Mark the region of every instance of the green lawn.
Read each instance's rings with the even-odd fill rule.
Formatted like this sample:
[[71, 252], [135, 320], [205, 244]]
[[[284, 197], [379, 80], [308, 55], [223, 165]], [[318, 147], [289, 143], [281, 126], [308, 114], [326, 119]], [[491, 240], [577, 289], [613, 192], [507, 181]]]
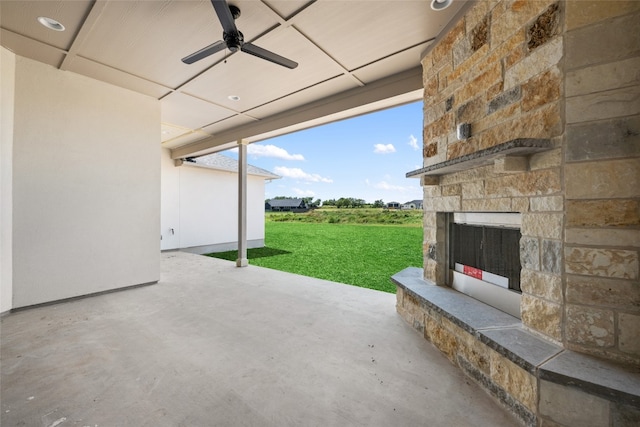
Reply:
[[[422, 267], [422, 226], [355, 225], [355, 224], [269, 221], [265, 223], [266, 248], [249, 249], [248, 256], [250, 264], [353, 285], [395, 293], [395, 286], [390, 281], [390, 276], [409, 266]], [[221, 253], [209, 254], [209, 256], [230, 260], [237, 259], [237, 250]]]

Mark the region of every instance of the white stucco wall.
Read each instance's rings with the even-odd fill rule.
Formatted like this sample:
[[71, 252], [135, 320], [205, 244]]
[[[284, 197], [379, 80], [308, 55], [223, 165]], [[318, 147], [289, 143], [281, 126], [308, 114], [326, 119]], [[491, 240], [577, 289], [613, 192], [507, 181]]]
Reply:
[[160, 104], [155, 99], [72, 73], [60, 71], [46, 65], [18, 56], [16, 60], [13, 147], [13, 292], [14, 308], [157, 281], [159, 277], [160, 175]]
[[[238, 222], [237, 216], [238, 178], [236, 173], [195, 166], [187, 164], [177, 167], [170, 160], [169, 150], [163, 149], [162, 172], [162, 249], [181, 249], [203, 247], [199, 252], [204, 253], [212, 246], [217, 246], [218, 251], [237, 248]], [[263, 242], [265, 230], [264, 225], [264, 205], [265, 181], [263, 177], [248, 174], [247, 181], [247, 238], [250, 247]], [[170, 229], [174, 229], [174, 234], [170, 235]]]
[[168, 250], [180, 248], [180, 193], [179, 189], [180, 183], [180, 168], [174, 166], [174, 162], [170, 155], [170, 150], [163, 148], [161, 151], [161, 227], [160, 231], [161, 235], [161, 250]]
[[14, 103], [15, 66], [15, 55], [4, 48], [0, 47], [0, 142], [0, 314], [12, 309], [12, 201], [12, 162]]

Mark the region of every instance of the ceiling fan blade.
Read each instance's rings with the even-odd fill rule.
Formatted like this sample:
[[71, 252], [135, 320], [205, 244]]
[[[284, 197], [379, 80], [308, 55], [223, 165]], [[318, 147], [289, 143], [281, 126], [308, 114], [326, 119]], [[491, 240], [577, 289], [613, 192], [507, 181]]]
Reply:
[[236, 27], [234, 18], [228, 5], [225, 0], [210, 0], [213, 6], [225, 33], [230, 32], [236, 32], [238, 31]]
[[182, 58], [182, 62], [186, 64], [191, 64], [204, 58], [220, 51], [226, 48], [226, 43], [223, 41], [218, 41], [192, 54]]
[[250, 43], [244, 43], [241, 48], [242, 51], [255, 56], [285, 67], [291, 69], [298, 67], [298, 63], [281, 56], [265, 49], [257, 46]]

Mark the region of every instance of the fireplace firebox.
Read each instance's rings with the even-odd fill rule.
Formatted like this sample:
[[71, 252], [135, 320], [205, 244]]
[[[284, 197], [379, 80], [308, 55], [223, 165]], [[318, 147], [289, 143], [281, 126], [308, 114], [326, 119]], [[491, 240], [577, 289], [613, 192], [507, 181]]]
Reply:
[[514, 316], [520, 319], [520, 274], [521, 268], [519, 243], [521, 238], [519, 213], [454, 213], [449, 215], [448, 234], [448, 249], [449, 283], [453, 288]]

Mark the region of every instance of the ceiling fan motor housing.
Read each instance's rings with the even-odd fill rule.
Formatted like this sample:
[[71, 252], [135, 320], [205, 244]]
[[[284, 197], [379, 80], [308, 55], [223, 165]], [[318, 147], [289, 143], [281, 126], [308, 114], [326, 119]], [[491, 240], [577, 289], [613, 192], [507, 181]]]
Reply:
[[243, 34], [239, 31], [235, 32], [227, 32], [223, 33], [223, 39], [226, 44], [228, 49], [232, 52], [238, 51], [244, 43], [244, 39]]

